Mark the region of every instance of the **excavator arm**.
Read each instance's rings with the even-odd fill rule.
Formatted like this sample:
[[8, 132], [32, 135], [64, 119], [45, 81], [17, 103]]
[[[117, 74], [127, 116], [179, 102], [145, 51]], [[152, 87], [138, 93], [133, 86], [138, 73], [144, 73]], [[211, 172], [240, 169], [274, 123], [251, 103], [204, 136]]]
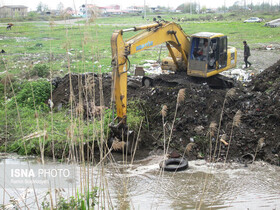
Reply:
[[[149, 48], [165, 43], [176, 66], [178, 67], [178, 63], [171, 47], [172, 46], [178, 50], [181, 53], [183, 62], [187, 65], [188, 59], [187, 53], [189, 52], [190, 44], [190, 37], [184, 33], [181, 27], [177, 24], [173, 22], [159, 22], [153, 24], [121, 30], [118, 30], [113, 33], [111, 40], [112, 56], [113, 78], [113, 82], [112, 101], [116, 104], [117, 118], [118, 122], [116, 126], [110, 126], [115, 128], [114, 131], [120, 127], [126, 126], [127, 98], [127, 72], [129, 69], [130, 64], [128, 56], [142, 51]], [[123, 38], [123, 34], [130, 31], [142, 31], [124, 42]]]
[[[218, 33], [203, 32], [192, 35], [192, 38], [184, 32], [178, 24], [171, 22], [162, 21], [152, 24], [115, 31], [112, 36], [111, 40], [112, 58], [112, 97], [111, 101], [116, 105], [116, 116], [110, 126], [112, 133], [112, 139], [118, 139], [126, 142], [126, 151], [131, 151], [133, 143], [129, 145], [131, 141], [131, 133], [128, 129], [126, 121], [127, 121], [127, 73], [130, 67], [129, 56], [142, 51], [146, 49], [154, 47], [163, 43], [166, 43], [168, 49], [173, 62], [176, 66], [177, 71], [181, 67], [186, 70], [186, 75], [205, 78], [210, 77], [235, 66], [236, 64], [236, 49], [232, 47], [227, 48], [227, 37], [222, 34]], [[194, 58], [194, 48], [206, 40], [210, 40], [218, 46], [217, 53], [212, 55], [208, 53], [204, 60]], [[123, 39], [123, 33], [140, 31], [137, 34], [126, 40]], [[210, 65], [209, 63], [211, 55], [216, 62], [216, 66]], [[112, 115], [115, 116], [114, 110]], [[172, 51], [174, 47], [176, 50]], [[189, 68], [187, 72], [187, 67]]]

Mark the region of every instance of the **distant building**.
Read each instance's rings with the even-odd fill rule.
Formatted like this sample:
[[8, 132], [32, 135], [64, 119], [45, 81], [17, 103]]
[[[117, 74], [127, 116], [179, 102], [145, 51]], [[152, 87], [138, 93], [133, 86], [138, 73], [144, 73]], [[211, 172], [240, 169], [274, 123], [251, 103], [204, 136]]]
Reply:
[[78, 13], [74, 15], [76, 16], [83, 17], [88, 17], [86, 16], [90, 17], [95, 14], [97, 14], [99, 9], [98, 8], [96, 5], [90, 4], [84, 4], [80, 6], [79, 10], [80, 11], [75, 13]]
[[43, 13], [46, 15], [53, 16], [57, 16], [61, 14], [61, 11], [59, 10], [49, 10]]
[[107, 10], [105, 9], [110, 10], [115, 10], [119, 11], [120, 9], [120, 5], [109, 5], [111, 6], [99, 7], [99, 9], [104, 9]]
[[98, 7], [99, 11], [100, 10], [102, 14], [123, 14], [121, 13], [125, 12], [120, 9], [120, 5], [109, 5], [111, 6]]
[[216, 11], [216, 9], [214, 9], [208, 8], [208, 10], [207, 8], [205, 12], [208, 13], [215, 13]]
[[77, 15], [77, 11], [74, 11], [71, 7], [67, 7], [64, 11], [63, 13], [69, 15]]
[[144, 6], [131, 6], [127, 8], [128, 12], [131, 13], [142, 13], [144, 10]]
[[84, 17], [86, 17], [88, 14], [88, 17], [91, 17], [92, 15], [96, 15], [100, 14], [104, 15], [117, 14], [121, 14], [124, 12], [120, 10], [120, 6], [118, 5], [103, 6], [103, 7], [98, 6], [91, 4], [84, 4], [80, 6], [79, 11], [75, 13], [75, 16]]
[[27, 16], [27, 11], [28, 7], [21, 5], [8, 5], [0, 7], [0, 18], [13, 18], [17, 16], [23, 17]]

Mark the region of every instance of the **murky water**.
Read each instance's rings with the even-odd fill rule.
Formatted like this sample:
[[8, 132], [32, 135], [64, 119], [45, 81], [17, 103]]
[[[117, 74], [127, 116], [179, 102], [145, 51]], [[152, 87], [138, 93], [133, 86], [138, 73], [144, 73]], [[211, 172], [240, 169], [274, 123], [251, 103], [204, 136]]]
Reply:
[[[238, 209], [280, 209], [280, 167], [270, 165], [263, 162], [257, 162], [244, 168], [244, 165], [235, 163], [227, 164], [218, 163], [214, 164], [207, 163], [203, 160], [189, 161], [189, 169], [178, 173], [166, 172], [160, 172], [158, 163], [161, 161], [162, 157], [158, 156], [149, 156], [148, 158], [137, 160], [132, 164], [124, 164], [123, 161], [117, 161], [122, 158], [119, 156], [116, 161], [107, 163], [102, 171], [102, 178], [100, 176], [101, 166], [89, 167], [92, 177], [98, 187], [101, 179], [106, 179], [113, 207], [117, 209], [127, 209], [130, 205], [130, 209]], [[8, 186], [6, 181], [5, 204], [9, 203], [10, 196], [19, 199], [20, 195], [26, 199], [30, 209], [36, 209], [32, 187], [28, 184], [21, 183], [15, 189]], [[0, 159], [0, 176], [5, 164], [5, 171], [10, 173], [12, 163], [17, 167], [21, 164], [26, 164], [29, 160], [29, 168], [36, 169], [42, 168], [41, 163], [36, 159], [28, 159], [8, 156]], [[82, 166], [76, 166], [76, 183], [69, 178], [64, 180], [60, 179], [61, 188], [65, 188], [67, 194], [73, 192], [72, 188], [79, 186]], [[45, 168], [66, 168], [70, 165], [57, 163], [47, 162]], [[42, 200], [46, 192], [48, 187], [35, 187], [38, 197]], [[3, 186], [1, 186], [0, 193], [0, 203], [3, 203]], [[28, 187], [28, 193], [25, 192]]]

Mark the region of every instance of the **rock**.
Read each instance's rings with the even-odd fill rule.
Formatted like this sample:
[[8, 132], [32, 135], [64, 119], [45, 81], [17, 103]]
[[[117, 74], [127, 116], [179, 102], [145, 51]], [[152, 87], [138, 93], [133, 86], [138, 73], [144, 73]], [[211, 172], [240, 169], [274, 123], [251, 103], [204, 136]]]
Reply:
[[61, 111], [62, 109], [62, 105], [63, 107], [62, 103], [59, 103], [56, 107], [58, 111]]
[[202, 134], [204, 131], [204, 127], [200, 125], [200, 126], [195, 127], [194, 130], [197, 134]]
[[131, 88], [136, 89], [140, 88], [140, 85], [135, 82], [131, 81], [129, 81], [127, 85], [127, 86]]
[[174, 150], [169, 154], [170, 156], [170, 158], [178, 158], [182, 156], [177, 152], [179, 151]]
[[0, 157], [4, 157], [10, 155], [7, 153], [0, 153]]
[[187, 144], [186, 148], [186, 152], [188, 157], [197, 156], [197, 152], [196, 149], [197, 145], [194, 143], [191, 143]]

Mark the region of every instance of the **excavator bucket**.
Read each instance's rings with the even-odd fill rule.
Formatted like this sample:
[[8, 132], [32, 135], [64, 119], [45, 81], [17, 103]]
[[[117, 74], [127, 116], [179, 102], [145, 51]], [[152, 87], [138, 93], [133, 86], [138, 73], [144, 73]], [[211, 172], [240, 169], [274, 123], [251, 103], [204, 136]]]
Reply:
[[134, 133], [134, 131], [128, 130], [128, 127], [122, 123], [121, 122], [116, 125], [112, 123], [109, 126], [111, 130], [110, 139], [109, 137], [108, 145], [110, 149], [111, 147], [113, 151], [119, 152], [123, 152], [129, 155], [132, 154], [135, 148]]

